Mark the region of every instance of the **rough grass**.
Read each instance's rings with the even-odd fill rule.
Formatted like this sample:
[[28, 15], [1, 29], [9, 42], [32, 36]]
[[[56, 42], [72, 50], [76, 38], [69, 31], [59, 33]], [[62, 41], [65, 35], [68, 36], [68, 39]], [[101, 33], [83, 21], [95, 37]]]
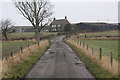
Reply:
[[8, 38], [10, 39], [14, 38], [18, 39], [19, 38], [33, 38], [35, 34], [34, 32], [20, 32], [18, 33], [14, 33], [8, 34]]
[[93, 60], [89, 57], [85, 55], [85, 54], [82, 50], [78, 48], [74, 45], [68, 42], [66, 42], [73, 50], [85, 64], [89, 71], [97, 78], [117, 78], [117, 76], [113, 76], [111, 73], [104, 69], [99, 66], [95, 61], [96, 60]]
[[2, 42], [2, 57], [5, 58], [3, 57], [7, 57], [12, 53], [10, 52], [16, 53], [14, 52], [20, 51], [21, 47], [20, 49], [21, 46], [24, 48], [28, 46], [28, 45], [32, 45], [34, 43], [31, 41], [17, 41], [13, 42]]
[[118, 40], [95, 40], [89, 39], [91, 40], [81, 39], [80, 41], [85, 43], [89, 45], [89, 47], [94, 48], [94, 51], [95, 49], [98, 53], [99, 51], [99, 49], [102, 48], [102, 50], [103, 54], [101, 55], [105, 56], [109, 56], [111, 51], [113, 54], [114, 59], [118, 60], [118, 52], [120, 52], [120, 50], [118, 48]]
[[115, 31], [111, 31], [101, 32], [97, 32], [87, 33], [82, 33], [77, 36], [81, 37], [84, 37], [85, 34], [87, 34], [85, 35], [89, 37], [96, 36], [118, 36], [118, 31], [117, 30]]
[[[16, 33], [12, 33], [8, 34], [8, 39], [12, 40], [10, 39], [14, 38], [13, 39], [26, 38], [34, 38], [35, 36], [35, 32], [20, 32]], [[58, 33], [55, 33], [51, 32], [53, 33], [47, 32], [41, 32], [40, 35], [43, 36], [54, 34], [55, 35]]]
[[[41, 57], [48, 47], [48, 46], [47, 42], [44, 46], [44, 43], [41, 48], [41, 45], [37, 50], [36, 52], [32, 53], [31, 54], [31, 55], [27, 57], [19, 63], [14, 66], [12, 66], [12, 67], [9, 72], [9, 74], [8, 72], [5, 76], [4, 74], [4, 78], [15, 78], [13, 79], [18, 78], [23, 78], [27, 73], [35, 62], [40, 58], [41, 58]], [[47, 44], [47, 45], [46, 46], [46, 44]]]

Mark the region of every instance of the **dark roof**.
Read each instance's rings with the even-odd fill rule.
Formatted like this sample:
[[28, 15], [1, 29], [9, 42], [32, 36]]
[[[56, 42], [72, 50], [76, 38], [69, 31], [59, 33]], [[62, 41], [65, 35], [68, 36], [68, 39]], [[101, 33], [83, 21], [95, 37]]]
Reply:
[[68, 23], [69, 23], [68, 20], [64, 19], [57, 19], [59, 20], [55, 20], [51, 23], [52, 25], [56, 24], [54, 25], [59, 24], [63, 24], [67, 22]]
[[96, 22], [79, 22], [81, 23], [77, 23], [77, 25], [81, 24], [90, 25], [96, 26], [101, 25], [99, 26], [104, 26], [109, 25], [107, 23], [103, 22], [98, 22], [100, 23]]

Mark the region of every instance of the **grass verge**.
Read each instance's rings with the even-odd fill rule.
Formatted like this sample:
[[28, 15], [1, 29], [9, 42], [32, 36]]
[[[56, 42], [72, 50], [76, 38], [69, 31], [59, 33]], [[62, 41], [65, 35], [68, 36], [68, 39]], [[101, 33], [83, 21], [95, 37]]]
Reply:
[[82, 50], [78, 48], [74, 45], [66, 41], [65, 41], [73, 50], [82, 61], [84, 64], [85, 62], [85, 65], [90, 72], [96, 77], [94, 78], [117, 78], [117, 76], [113, 76], [111, 73], [106, 70], [104, 70], [104, 69], [99, 66], [101, 65], [99, 65], [94, 61], [96, 60], [93, 60], [89, 57], [85, 55], [85, 54]]
[[6, 74], [5, 78], [11, 78], [15, 79], [18, 78], [22, 78], [27, 74], [30, 69], [31, 69], [32, 65], [34, 65], [34, 63], [38, 61], [42, 56], [47, 49], [49, 45], [44, 46], [40, 47], [38, 52], [35, 53], [29, 57], [25, 60], [24, 60], [19, 64], [18, 64], [11, 69], [8, 74]]

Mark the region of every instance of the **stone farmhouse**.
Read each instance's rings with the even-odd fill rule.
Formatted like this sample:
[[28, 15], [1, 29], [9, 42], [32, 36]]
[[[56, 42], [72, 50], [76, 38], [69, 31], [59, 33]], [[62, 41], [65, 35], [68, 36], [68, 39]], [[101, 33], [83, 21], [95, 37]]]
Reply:
[[55, 19], [55, 17], [53, 21], [50, 25], [49, 31], [52, 32], [63, 32], [64, 30], [64, 28], [66, 24], [70, 24], [68, 20], [67, 21], [67, 16], [65, 16], [65, 19]]

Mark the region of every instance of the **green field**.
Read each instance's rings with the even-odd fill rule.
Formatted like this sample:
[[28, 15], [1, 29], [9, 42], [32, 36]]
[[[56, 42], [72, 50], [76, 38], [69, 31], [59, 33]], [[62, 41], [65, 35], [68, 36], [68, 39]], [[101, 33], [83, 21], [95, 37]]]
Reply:
[[117, 60], [118, 60], [118, 52], [120, 52], [120, 50], [118, 48], [118, 40], [93, 40], [81, 39], [80, 41], [84, 42], [90, 46], [88, 47], [94, 48], [98, 53], [99, 51], [99, 49], [102, 48], [103, 52], [104, 57], [105, 56], [109, 56], [109, 53], [112, 52], [113, 53], [113, 57]]
[[81, 33], [76, 36], [83, 37], [84, 37], [85, 34], [90, 37], [97, 36], [118, 36], [118, 34], [119, 36], [118, 31], [108, 31], [104, 32], [98, 32], [86, 33]]
[[21, 48], [20, 49], [21, 45], [23, 48], [27, 47], [28, 44], [31, 45], [34, 43], [31, 41], [23, 41], [25, 42], [21, 41], [17, 41], [15, 42], [2, 42], [2, 57], [8, 57], [11, 53], [12, 51], [14, 53], [20, 50]]
[[8, 39], [17, 38], [33, 38], [35, 34], [34, 32], [21, 32], [17, 33], [12, 33], [8, 34]]
[[[35, 32], [20, 32], [18, 33], [12, 33], [8, 34], [8, 38], [10, 41], [13, 37], [13, 39], [26, 38], [34, 38], [35, 36]], [[44, 32], [42, 32], [41, 31], [40, 36], [44, 36], [53, 34], [56, 35], [57, 33]], [[4, 38], [4, 37], [3, 36], [3, 38]]]

